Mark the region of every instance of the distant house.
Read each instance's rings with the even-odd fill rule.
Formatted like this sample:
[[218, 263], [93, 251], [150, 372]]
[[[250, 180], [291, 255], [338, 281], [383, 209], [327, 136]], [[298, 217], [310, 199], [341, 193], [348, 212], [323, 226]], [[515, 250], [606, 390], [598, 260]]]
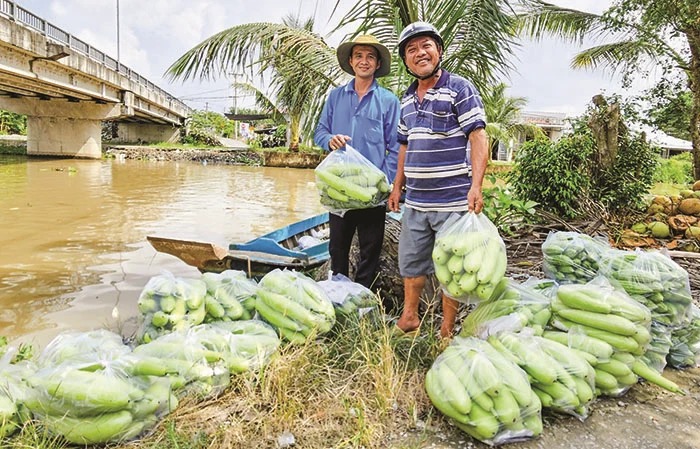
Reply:
[[[566, 132], [570, 129], [566, 113], [549, 112], [521, 111], [517, 124], [529, 124], [538, 126], [550, 140], [557, 141]], [[509, 161], [513, 159], [515, 153], [522, 143], [533, 138], [519, 132], [517, 137], [510, 142], [499, 142], [499, 147], [497, 151], [492, 154], [492, 159], [496, 160]]]
[[685, 152], [692, 152], [693, 149], [692, 142], [670, 136], [659, 130], [644, 129], [647, 139], [652, 145], [658, 146], [661, 150], [661, 156], [665, 158], [672, 156], [681, 154]]

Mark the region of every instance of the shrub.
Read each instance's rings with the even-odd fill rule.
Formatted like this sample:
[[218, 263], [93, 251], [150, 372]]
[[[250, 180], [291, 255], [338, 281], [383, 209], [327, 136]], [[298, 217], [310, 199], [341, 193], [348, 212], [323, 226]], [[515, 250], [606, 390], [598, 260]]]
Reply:
[[668, 158], [657, 157], [657, 166], [653, 176], [653, 181], [658, 183], [681, 184], [687, 184], [692, 183], [693, 179], [692, 166], [692, 155], [689, 151], [682, 154]]
[[507, 176], [515, 195], [519, 198], [536, 202], [543, 208], [566, 218], [575, 218], [579, 213], [577, 203], [582, 193], [587, 192], [590, 186], [590, 179], [588, 173], [588, 162], [592, 153], [594, 144], [590, 136], [574, 134], [563, 138], [554, 143], [545, 138], [541, 138], [524, 143], [517, 152], [513, 169]]
[[653, 183], [652, 179], [657, 164], [656, 149], [641, 137], [625, 136], [621, 138], [617, 156], [611, 169], [598, 171], [596, 178], [592, 180], [592, 186], [591, 197], [613, 211], [622, 211], [630, 209], [638, 209], [644, 206], [643, 198], [649, 191]]

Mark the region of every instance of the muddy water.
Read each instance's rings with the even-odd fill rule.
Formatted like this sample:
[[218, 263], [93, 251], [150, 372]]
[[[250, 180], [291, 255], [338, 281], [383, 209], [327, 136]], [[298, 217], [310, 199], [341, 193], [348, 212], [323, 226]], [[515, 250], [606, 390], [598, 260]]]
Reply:
[[41, 347], [62, 331], [107, 328], [127, 334], [135, 329], [136, 299], [150, 277], [167, 270], [178, 276], [198, 276], [199, 272], [173, 256], [158, 253], [145, 241], [148, 235], [212, 242], [225, 247], [231, 241], [244, 241], [292, 222], [323, 211], [315, 191], [313, 170], [230, 166], [180, 162], [53, 160], [0, 156], [0, 335], [8, 336], [13, 344], [28, 343]]

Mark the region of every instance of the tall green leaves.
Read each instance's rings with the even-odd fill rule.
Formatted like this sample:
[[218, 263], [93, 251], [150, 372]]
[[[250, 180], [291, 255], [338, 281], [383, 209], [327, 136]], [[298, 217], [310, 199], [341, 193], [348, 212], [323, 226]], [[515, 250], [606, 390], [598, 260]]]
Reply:
[[558, 7], [539, 0], [525, 0], [526, 12], [521, 16], [520, 29], [531, 37], [539, 37], [548, 34], [579, 42], [585, 37], [607, 41], [583, 51], [574, 58], [572, 66], [582, 68], [593, 68], [598, 67], [622, 73], [626, 82], [636, 76], [645, 76], [650, 68], [660, 68], [666, 77], [681, 72], [686, 79], [693, 98], [692, 115], [689, 132], [693, 142], [694, 172], [696, 179], [700, 178], [700, 3], [696, 0], [618, 0], [601, 16]]
[[531, 125], [520, 123], [520, 112], [528, 101], [523, 97], [511, 97], [506, 95], [506, 90], [507, 86], [503, 83], [500, 83], [483, 89], [481, 93], [487, 120], [486, 132], [489, 138], [489, 147], [492, 154], [500, 142], [508, 144], [511, 139], [515, 138], [518, 134], [544, 137], [542, 130], [535, 125]]
[[[497, 82], [498, 78], [512, 68], [511, 57], [517, 44], [515, 38], [515, 17], [508, 1], [504, 0], [358, 0], [339, 23], [337, 29], [351, 27], [357, 30], [356, 34], [368, 33], [374, 35], [391, 49], [397, 49], [399, 32], [408, 24], [415, 21], [426, 21], [432, 23], [439, 30], [445, 42], [443, 65], [449, 71], [465, 76], [481, 88]], [[397, 92], [403, 91], [413, 79], [405, 75], [405, 71], [396, 51], [394, 51], [393, 77], [385, 82]]]
[[295, 147], [299, 142], [301, 131], [304, 127], [308, 133], [313, 129], [315, 117], [322, 106], [328, 88], [335, 84], [341, 73], [336, 60], [334, 50], [328, 46], [322, 38], [312, 32], [313, 21], [300, 22], [287, 17], [284, 23], [253, 23], [236, 26], [220, 32], [205, 40], [184, 54], [167, 69], [167, 75], [174, 79], [186, 80], [195, 78], [208, 79], [227, 76], [232, 73], [244, 72], [269, 87], [263, 98], [274, 103], [275, 109], [284, 113], [289, 121], [291, 131], [290, 146]]

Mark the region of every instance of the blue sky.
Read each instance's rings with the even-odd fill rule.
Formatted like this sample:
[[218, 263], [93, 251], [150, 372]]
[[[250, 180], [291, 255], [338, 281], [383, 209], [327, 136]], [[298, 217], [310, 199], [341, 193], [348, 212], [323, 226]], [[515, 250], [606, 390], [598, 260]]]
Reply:
[[[48, 21], [116, 58], [117, 54], [117, 3], [119, 7], [119, 53], [121, 62], [157, 84], [175, 96], [200, 99], [185, 101], [193, 108], [225, 112], [232, 104], [230, 80], [222, 79], [211, 82], [169, 82], [163, 79], [163, 74], [169, 65], [185, 52], [206, 38], [226, 28], [243, 23], [258, 22], [278, 22], [288, 14], [307, 16], [315, 14], [318, 33], [327, 36], [339, 16], [329, 19], [334, 0], [259, 0], [255, 2], [234, 0], [16, 0], [18, 4]], [[523, 42], [522, 48], [516, 53], [518, 71], [504, 81], [510, 86], [509, 95], [526, 97], [528, 101], [527, 110], [561, 112], [577, 114], [582, 112], [592, 96], [603, 91], [607, 93], [620, 92], [619, 80], [599, 71], [583, 71], [570, 69], [569, 64], [574, 54], [582, 48], [550, 40], [539, 42]], [[558, 5], [600, 13], [610, 4], [610, 0], [553, 0]], [[334, 35], [326, 38], [330, 45], [337, 46], [342, 36]], [[341, 0], [341, 13], [352, 4], [352, 0]], [[246, 99], [240, 99], [238, 105], [245, 104]]]

